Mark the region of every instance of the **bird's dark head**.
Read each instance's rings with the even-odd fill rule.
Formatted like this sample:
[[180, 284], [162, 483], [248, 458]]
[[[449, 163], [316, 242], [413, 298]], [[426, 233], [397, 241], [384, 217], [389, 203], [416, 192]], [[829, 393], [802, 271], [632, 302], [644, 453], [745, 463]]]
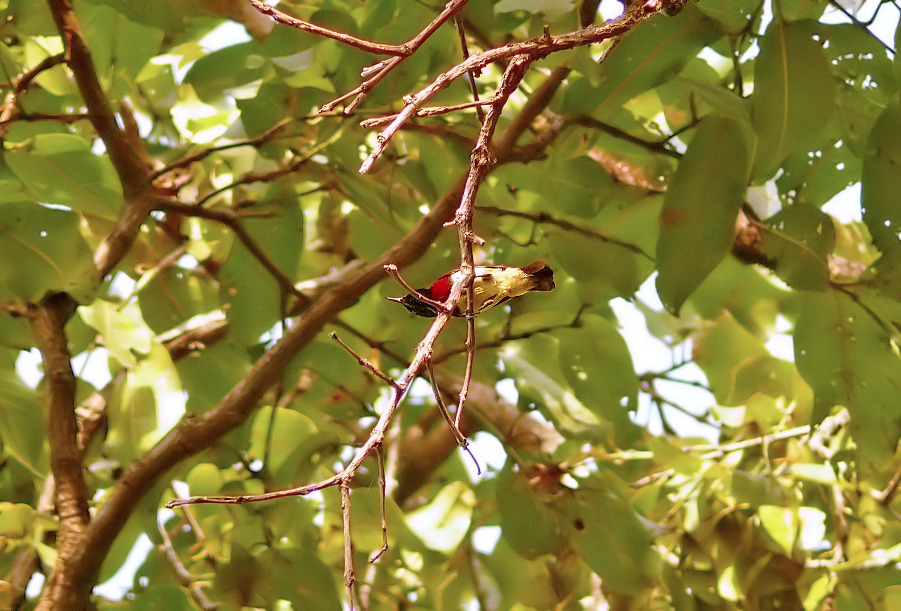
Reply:
[[[407, 310], [416, 315], [424, 317], [437, 317], [437, 310], [432, 306], [422, 301], [412, 294], [408, 294], [401, 298], [386, 298], [392, 301], [402, 304]], [[418, 289], [419, 293], [431, 298], [430, 289]]]

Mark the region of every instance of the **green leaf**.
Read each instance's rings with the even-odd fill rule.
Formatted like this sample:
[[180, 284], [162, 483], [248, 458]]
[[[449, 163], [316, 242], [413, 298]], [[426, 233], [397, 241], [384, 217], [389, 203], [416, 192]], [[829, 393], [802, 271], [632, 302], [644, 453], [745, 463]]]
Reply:
[[99, 5], [93, 6], [88, 2], [79, 13], [83, 33], [86, 39], [91, 41], [91, 55], [95, 68], [100, 75], [123, 77], [130, 81], [134, 79], [151, 57], [157, 54], [164, 36], [163, 30], [143, 25], [131, 20], [113, 7]]
[[542, 14], [552, 18], [563, 14], [573, 9], [574, 0], [500, 0], [495, 6], [495, 11], [499, 13], [512, 12], [522, 10], [534, 14]]
[[786, 23], [773, 20], [761, 42], [761, 48], [755, 67], [752, 122], [758, 138], [753, 175], [760, 180], [768, 178], [789, 154], [813, 140], [826, 124], [833, 110], [835, 90], [834, 79], [820, 45], [813, 40], [810, 25], [803, 23]]
[[140, 595], [136, 596], [132, 606], [135, 611], [152, 611], [158, 609], [166, 609], [170, 611], [193, 611], [196, 607], [187, 591], [182, 587], [172, 584], [165, 584], [152, 587], [140, 592]]
[[205, 495], [214, 495], [219, 493], [224, 482], [222, 475], [218, 467], [210, 463], [200, 463], [193, 466], [185, 479], [186, 483], [192, 496]]
[[176, 266], [154, 269], [144, 274], [138, 284], [138, 301], [142, 316], [149, 328], [158, 334], [167, 331], [184, 323], [193, 317], [207, 315], [211, 320], [214, 316], [223, 317], [222, 311], [218, 311], [220, 306], [218, 290], [214, 281], [202, 268], [186, 269]]
[[105, 451], [125, 464], [150, 449], [162, 438], [184, 413], [183, 404], [183, 392], [168, 352], [160, 343], [153, 343], [148, 354], [138, 361], [135, 368], [116, 378], [107, 408], [110, 430], [106, 438]]
[[471, 489], [465, 483], [457, 481], [449, 484], [441, 489], [430, 503], [406, 514], [407, 525], [421, 540], [426, 547], [449, 555], [456, 550], [469, 530], [471, 523], [476, 499]]
[[179, 360], [176, 366], [188, 398], [186, 410], [197, 415], [206, 411], [221, 399], [226, 389], [231, 388], [245, 375], [250, 365], [250, 358], [246, 348], [227, 338], [208, 346], [199, 346], [184, 358]]
[[89, 301], [97, 283], [97, 279], [91, 252], [79, 231], [77, 217], [71, 212], [53, 209], [33, 203], [17, 202], [0, 205], [0, 260], [16, 263], [3, 265], [0, 271], [0, 300], [38, 301], [48, 293], [67, 292], [79, 302]]
[[7, 541], [18, 539], [27, 539], [32, 533], [33, 527], [36, 520], [36, 512], [34, 508], [28, 505], [20, 503], [0, 502], [0, 536], [4, 537]]
[[813, 546], [821, 543], [825, 528], [824, 524], [825, 514], [820, 510], [810, 507], [786, 507], [770, 505], [761, 505], [758, 509], [758, 514], [762, 526], [778, 544], [785, 554], [791, 555], [799, 545], [803, 549], [809, 549]]
[[288, 486], [292, 484], [293, 474], [297, 472], [301, 462], [309, 459], [309, 449], [306, 445], [308, 441], [316, 432], [316, 426], [308, 417], [293, 410], [279, 408], [265, 407], [256, 412], [251, 428], [249, 455], [257, 459], [266, 460], [265, 467], [275, 486]]
[[47, 469], [44, 439], [45, 423], [44, 412], [34, 391], [26, 386], [11, 369], [5, 369], [0, 372], [0, 441], [2, 441], [4, 454], [11, 456], [28, 468], [32, 473], [42, 473]]
[[602, 427], [602, 421], [589, 408], [579, 401], [572, 389], [563, 381], [563, 374], [556, 365], [559, 358], [559, 347], [551, 338], [534, 336], [525, 341], [512, 343], [504, 349], [501, 355], [505, 365], [515, 377], [520, 395], [520, 403], [540, 409], [544, 415], [554, 422], [556, 427], [566, 435], [596, 437], [606, 427]]
[[669, 311], [677, 313], [685, 301], [730, 250], [737, 213], [744, 199], [748, 183], [747, 173], [749, 156], [746, 126], [730, 118], [713, 115], [702, 120], [687, 152], [680, 163], [665, 196], [660, 219], [661, 224], [656, 256], [659, 272], [656, 284], [662, 302]]
[[898, 195], [901, 191], [901, 120], [901, 104], [895, 102], [888, 106], [875, 123], [868, 139], [866, 152], [863, 158], [861, 199], [863, 211], [863, 219], [873, 236], [875, 244], [881, 248], [893, 248], [897, 246], [898, 234], [901, 229], [901, 212], [898, 205]]
[[120, 309], [117, 305], [104, 300], [97, 300], [90, 305], [80, 308], [79, 313], [84, 322], [97, 331], [103, 339], [104, 345], [113, 357], [126, 367], [133, 368], [137, 366], [136, 354], [146, 355], [150, 351], [152, 340], [152, 333], [142, 319], [140, 311], [134, 303]]
[[[251, 253], [244, 245], [235, 241], [228, 259], [219, 274], [221, 299], [229, 303], [225, 314], [232, 324], [231, 335], [248, 346], [258, 343], [262, 334], [270, 329], [284, 316], [287, 299], [276, 280]], [[243, 222], [249, 236], [268, 258], [284, 275], [293, 280], [304, 244], [303, 217], [293, 186], [293, 181], [283, 180], [273, 184], [258, 205], [268, 213], [265, 219], [244, 218]]]
[[804, 290], [822, 290], [827, 287], [830, 279], [827, 258], [832, 253], [835, 242], [835, 232], [832, 219], [816, 207], [799, 203], [783, 206], [781, 211], [770, 219], [768, 230], [762, 232], [761, 248], [775, 263], [775, 270], [779, 277], [792, 287]]
[[637, 408], [638, 380], [627, 345], [613, 323], [599, 316], [587, 314], [582, 317], [580, 328], [562, 329], [555, 333], [560, 343], [560, 365], [565, 378], [581, 402], [603, 420], [614, 423], [621, 436], [620, 445], [625, 445], [629, 435], [636, 432], [628, 414]]
[[[488, 574], [498, 585], [500, 599], [497, 609], [555, 609], [561, 602], [559, 575], [555, 571], [555, 565], [545, 561], [528, 561], [516, 553], [507, 542], [506, 538], [502, 537], [491, 554], [479, 556], [479, 566], [485, 566]], [[563, 557], [578, 558], [576, 554], [570, 552]], [[580, 576], [585, 576], [587, 572], [583, 572]]]
[[[185, 11], [187, 4], [185, 0], [86, 0], [93, 4], [104, 4], [109, 5], [136, 22], [148, 25], [163, 30], [176, 30], [182, 27], [191, 13]], [[192, 2], [195, 6], [191, 8], [196, 9], [196, 3]]]
[[828, 43], [819, 45], [829, 61], [832, 71], [839, 80], [855, 89], [872, 101], [883, 106], [889, 102], [897, 92], [899, 87], [895, 77], [890, 53], [881, 40], [866, 29], [852, 23], [828, 24], [816, 23], [815, 30]]
[[704, 372], [709, 382], [710, 389], [716, 397], [718, 403], [729, 405], [737, 405], [732, 399], [735, 388], [737, 370], [748, 360], [768, 357], [769, 355], [762, 342], [736, 323], [735, 319], [727, 315], [723, 315], [716, 322], [705, 327], [695, 341], [694, 360]]
[[[849, 144], [843, 140], [837, 126], [827, 128], [821, 136], [821, 141], [810, 150], [799, 150], [787, 157], [782, 166], [783, 174], [776, 180], [780, 193], [794, 195], [794, 202], [819, 208], [843, 190], [859, 180], [862, 166], [860, 157], [856, 155]], [[838, 122], [833, 118], [833, 124]]]
[[198, 98], [205, 103], [214, 104], [228, 92], [260, 79], [269, 60], [258, 53], [262, 51], [256, 43], [248, 42], [225, 47], [197, 60], [185, 76], [184, 83], [192, 86]]
[[591, 226], [598, 235], [587, 235], [581, 232], [553, 229], [547, 230], [545, 236], [556, 261], [588, 291], [592, 302], [605, 301], [616, 296], [632, 296], [655, 268], [651, 255], [656, 237], [656, 226], [662, 202], [660, 196], [652, 196], [605, 207]]
[[91, 152], [89, 142], [78, 136], [65, 134], [40, 134], [34, 137], [32, 152], [17, 150], [6, 152], [3, 159], [38, 202], [69, 207], [84, 213], [113, 221], [118, 217], [122, 204], [122, 191], [112, 165], [107, 156], [97, 156]]
[[563, 496], [557, 503], [563, 516], [565, 534], [586, 563], [601, 579], [607, 588], [624, 593], [637, 593], [649, 584], [649, 580], [659, 571], [660, 560], [651, 546], [652, 538], [651, 533], [631, 507], [621, 499], [600, 490], [588, 489], [584, 487]]
[[536, 163], [532, 171], [539, 173], [538, 191], [556, 212], [587, 218], [595, 215], [602, 204], [611, 197], [611, 193], [614, 189], [614, 184], [610, 176], [601, 165], [586, 156], [579, 156], [574, 159], [566, 159], [561, 155], [556, 155], [546, 163]]
[[656, 86], [678, 74], [679, 70], [688, 60], [721, 35], [715, 23], [704, 16], [690, 3], [675, 17], [659, 14], [636, 28], [616, 46], [601, 66], [603, 81], [595, 93], [599, 105], [593, 114], [598, 118], [604, 118], [613, 113], [633, 97]]
[[497, 476], [497, 505], [501, 529], [504, 537], [515, 551], [525, 558], [534, 559], [542, 555], [559, 552], [566, 543], [562, 533], [562, 527], [558, 514], [548, 503], [550, 497], [543, 499], [536, 486], [531, 486], [525, 475], [514, 470], [512, 462], [508, 460], [504, 468]]
[[275, 549], [267, 550], [260, 556], [259, 561], [266, 570], [265, 582], [269, 584], [269, 589], [272, 593], [272, 601], [289, 601], [292, 609], [302, 609], [312, 611], [337, 611], [342, 608], [331, 568], [318, 557], [319, 549], [312, 548]]
[[898, 417], [897, 398], [901, 392], [901, 363], [896, 348], [885, 327], [873, 318], [871, 312], [861, 307], [849, 296], [837, 291], [828, 291], [821, 293], [802, 293], [801, 311], [795, 328], [795, 357], [799, 371], [814, 391], [818, 399], [847, 408], [851, 415], [850, 430], [857, 447], [858, 468], [865, 478], [883, 471], [894, 454], [901, 434], [901, 421]]
[[699, 0], [696, 5], [699, 10], [707, 16], [718, 21], [727, 34], [737, 35], [743, 32], [755, 14], [759, 14], [759, 10], [762, 0]]

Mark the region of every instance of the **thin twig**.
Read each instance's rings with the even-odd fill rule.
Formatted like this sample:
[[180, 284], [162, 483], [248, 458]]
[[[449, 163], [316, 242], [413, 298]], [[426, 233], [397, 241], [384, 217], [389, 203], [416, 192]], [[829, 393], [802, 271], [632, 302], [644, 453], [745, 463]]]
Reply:
[[401, 45], [395, 45], [401, 52], [364, 70], [362, 75], [366, 80], [355, 89], [322, 106], [321, 111], [330, 112], [339, 104], [352, 97], [354, 98], [344, 109], [344, 114], [348, 115], [352, 113], [370, 91], [407, 57], [415, 52], [445, 23], [452, 18], [464, 7], [468, 0], [449, 0], [441, 11], [426, 27], [421, 30], [409, 41]]
[[339, 483], [339, 487], [341, 495], [342, 518], [344, 534], [344, 574], [345, 584], [347, 591], [350, 611], [354, 610], [354, 593], [355, 577], [353, 557], [353, 552], [351, 514], [351, 504], [349, 482], [347, 479], [342, 479]]
[[273, 126], [261, 134], [255, 137], [236, 141], [223, 145], [209, 148], [181, 159], [169, 165], [154, 172], [150, 176], [151, 181], [158, 179], [161, 176], [177, 169], [184, 168], [202, 160], [214, 153], [245, 146], [251, 146], [257, 148], [267, 143], [277, 134], [285, 128], [293, 119], [287, 118], [278, 122]]
[[604, 235], [590, 228], [572, 223], [565, 220], [556, 218], [544, 212], [528, 212], [491, 206], [479, 205], [475, 210], [485, 212], [494, 216], [510, 216], [527, 220], [537, 224], [543, 224], [552, 225], [568, 231], [571, 231], [592, 239], [618, 246], [641, 256], [653, 262], [654, 258], [637, 245]]
[[[427, 117], [450, 113], [471, 108], [476, 108], [478, 114], [483, 117], [482, 107], [497, 103], [497, 98], [494, 96], [487, 99], [453, 105], [422, 108], [416, 110], [413, 117]], [[371, 128], [389, 124], [397, 117], [397, 113], [380, 117], [374, 117], [360, 121], [359, 125], [364, 128]], [[480, 122], [484, 120], [480, 117]]]
[[394, 380], [382, 372], [367, 360], [359, 355], [338, 337], [334, 331], [329, 334], [331, 339], [335, 341], [351, 355], [355, 358], [360, 365], [375, 376], [393, 388], [397, 387]]
[[308, 302], [309, 298], [296, 288], [292, 280], [283, 272], [250, 235], [244, 227], [242, 221], [246, 215], [242, 215], [230, 208], [207, 208], [167, 200], [159, 203], [159, 209], [166, 211], [176, 212], [189, 216], [207, 219], [223, 224], [231, 230], [239, 240], [276, 281], [284, 294], [292, 295], [304, 302]]
[[509, 44], [472, 55], [467, 59], [439, 75], [427, 86], [414, 95], [406, 97], [406, 106], [385, 129], [378, 134], [376, 146], [359, 168], [361, 174], [367, 173], [382, 153], [393, 136], [402, 126], [424, 103], [461, 76], [502, 59], [517, 58], [528, 58], [529, 62], [535, 61], [555, 52], [596, 43], [627, 33], [639, 23], [656, 14], [660, 9], [657, 2], [638, 2], [632, 4], [632, 8], [617, 20], [556, 36], [545, 36], [527, 41]]
[[412, 52], [406, 45], [386, 44], [379, 43], [356, 37], [341, 31], [326, 28], [287, 14], [272, 6], [267, 5], [261, 0], [250, 0], [251, 5], [260, 12], [285, 25], [313, 34], [338, 41], [364, 51], [377, 54], [401, 56], [408, 55]]
[[467, 296], [467, 360], [466, 369], [455, 415], [454, 425], [458, 430], [463, 415], [474, 363], [476, 345], [474, 319], [474, 291], [473, 287], [474, 275], [473, 244], [476, 238], [472, 227], [473, 209], [479, 187], [496, 161], [491, 150], [491, 142], [495, 129], [507, 100], [516, 90], [533, 60], [525, 55], [516, 58], [509, 63], [496, 94], [497, 101], [488, 108], [481, 130], [472, 155], [469, 174], [454, 220], [458, 230], [458, 239], [461, 252], [460, 276], [452, 288], [449, 303], [457, 303], [460, 288], [465, 289]]
[[168, 532], [161, 524], [157, 530], [160, 534], [162, 541], [157, 547], [161, 552], [166, 560], [168, 562], [181, 586], [190, 591], [193, 597], [201, 609], [213, 611], [220, 606], [211, 601], [202, 590], [199, 583], [188, 570], [184, 565], [175, 550]]
[[443, 311], [449, 313], [453, 312], [455, 303], [450, 298], [444, 303], [434, 300], [415, 289], [402, 278], [396, 265], [392, 264], [388, 264], [384, 266], [385, 271], [394, 279], [406, 290], [412, 295], [416, 295], [417, 299], [435, 308], [439, 311]]
[[[469, 51], [462, 20], [458, 16], [454, 16], [454, 23], [460, 40], [462, 55], [464, 62], [469, 56]], [[479, 103], [479, 96], [476, 79], [482, 72], [479, 70], [473, 70], [467, 73], [467, 79], [470, 85], [474, 103]], [[476, 111], [480, 124], [484, 123], [485, 119], [484, 112], [480, 105], [476, 105]]]
[[[460, 448], [467, 452], [475, 465], [477, 475], [481, 475], [481, 467], [471, 450], [466, 436], [462, 433], [461, 428], [460, 418], [452, 418], [449, 411], [444, 402], [441, 389], [438, 385], [434, 370], [430, 360], [427, 364], [427, 370], [438, 410], [447, 423], [450, 430]], [[463, 415], [458, 408], [457, 413]]]
[[383, 543], [381, 549], [376, 551], [370, 558], [370, 563], [375, 563], [388, 549], [388, 544], [386, 506], [386, 477], [384, 455], [384, 448], [380, 446], [376, 450], [378, 462], [379, 472], [380, 500], [381, 525], [382, 537]]
[[466, 438], [460, 430], [459, 425], [451, 416], [449, 411], [444, 402], [441, 391], [437, 384], [432, 362], [428, 361], [426, 367], [435, 398], [438, 411], [447, 423], [459, 446], [464, 446], [467, 442]]

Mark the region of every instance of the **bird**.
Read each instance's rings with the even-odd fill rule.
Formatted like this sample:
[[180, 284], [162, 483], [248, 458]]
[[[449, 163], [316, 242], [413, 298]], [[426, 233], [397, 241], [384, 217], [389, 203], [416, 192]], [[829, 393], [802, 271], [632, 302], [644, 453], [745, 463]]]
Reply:
[[[552, 291], [555, 287], [552, 269], [543, 261], [536, 261], [524, 267], [508, 266], [476, 266], [474, 270], [473, 293], [474, 299], [473, 314], [478, 314], [531, 291]], [[418, 293], [436, 302], [445, 302], [449, 297], [453, 284], [463, 273], [458, 269], [439, 277], [430, 287], [417, 289]], [[390, 301], [400, 303], [413, 314], [424, 317], [436, 317], [439, 311], [436, 307], [424, 301], [415, 294], [409, 294], [402, 297], [388, 297]], [[463, 317], [467, 315], [467, 298], [465, 288], [452, 312], [454, 317]]]

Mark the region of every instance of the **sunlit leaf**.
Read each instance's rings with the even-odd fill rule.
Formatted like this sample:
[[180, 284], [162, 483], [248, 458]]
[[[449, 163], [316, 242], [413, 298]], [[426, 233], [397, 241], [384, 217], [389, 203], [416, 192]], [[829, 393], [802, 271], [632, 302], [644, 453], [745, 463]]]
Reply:
[[107, 219], [117, 218], [122, 202], [122, 194], [109, 159], [94, 155], [90, 150], [88, 142], [81, 138], [69, 135], [48, 134], [35, 137], [33, 151], [10, 151], [3, 158], [10, 168], [39, 202], [69, 207], [85, 213]]
[[830, 291], [819, 294], [808, 293], [803, 296], [803, 308], [795, 329], [795, 356], [799, 370], [819, 398], [831, 404], [846, 407], [851, 415], [850, 429], [857, 446], [856, 452], [862, 472], [869, 474], [881, 471], [895, 451], [901, 432], [901, 420], [897, 418], [896, 398], [901, 390], [901, 363], [885, 327], [868, 312], [844, 293]]
[[454, 482], [442, 488], [428, 505], [407, 514], [406, 519], [408, 526], [422, 541], [430, 549], [448, 554], [452, 553], [460, 543], [470, 526], [475, 498], [468, 486], [461, 482]]
[[0, 299], [13, 299], [35, 301], [52, 292], [67, 292], [80, 301], [88, 301], [96, 286], [97, 279], [90, 250], [79, 232], [77, 218], [71, 212], [53, 209], [32, 203], [19, 202], [0, 205], [0, 259], [10, 262], [14, 261], [16, 265], [4, 265], [0, 274]]
[[599, 106], [595, 111], [595, 116], [603, 117], [637, 95], [658, 85], [668, 77], [674, 76], [686, 59], [717, 38], [719, 34], [715, 23], [700, 13], [691, 4], [674, 17], [659, 15], [641, 26], [618, 45], [602, 65], [603, 81], [595, 93]]
[[137, 354], [146, 355], [150, 350], [152, 339], [152, 333], [143, 321], [139, 310], [133, 304], [120, 309], [118, 305], [102, 300], [98, 300], [89, 306], [81, 308], [79, 312], [83, 320], [98, 332], [103, 339], [105, 346], [116, 359], [124, 366], [134, 368], [137, 364]]
[[833, 108], [834, 80], [821, 48], [814, 40], [807, 24], [786, 23], [773, 20], [762, 40], [760, 53], [755, 70], [752, 121], [758, 138], [754, 161], [754, 176], [761, 178], [768, 177], [787, 155], [816, 137], [828, 120]]

